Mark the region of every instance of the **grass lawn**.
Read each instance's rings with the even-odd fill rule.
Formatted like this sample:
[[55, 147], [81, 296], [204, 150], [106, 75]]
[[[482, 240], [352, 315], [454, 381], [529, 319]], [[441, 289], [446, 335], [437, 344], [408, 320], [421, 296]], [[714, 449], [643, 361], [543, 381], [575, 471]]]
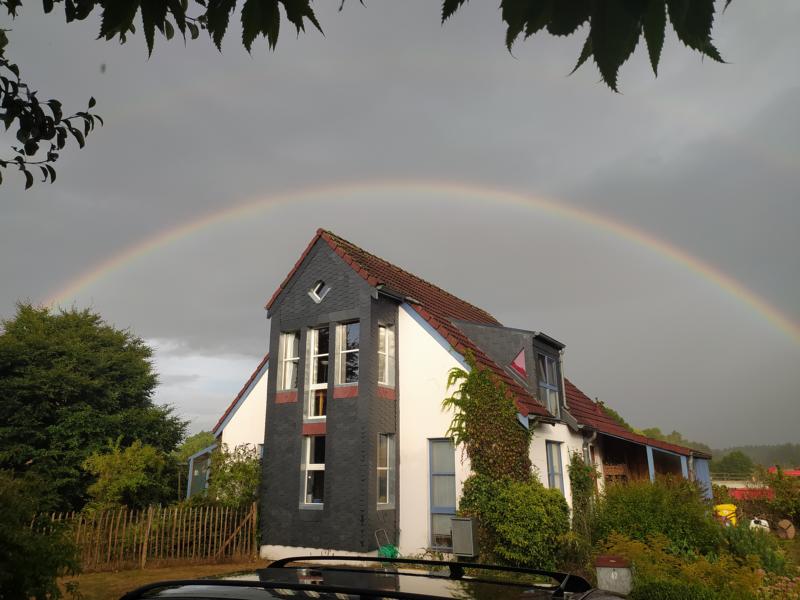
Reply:
[[[271, 561], [263, 560], [251, 562], [170, 567], [112, 572], [91, 573], [83, 574], [73, 577], [63, 578], [60, 582], [62, 588], [68, 581], [77, 581], [82, 600], [117, 600], [125, 593], [145, 584], [162, 580], [173, 579], [191, 579], [249, 571], [266, 566]], [[69, 599], [68, 593], [64, 598]]]

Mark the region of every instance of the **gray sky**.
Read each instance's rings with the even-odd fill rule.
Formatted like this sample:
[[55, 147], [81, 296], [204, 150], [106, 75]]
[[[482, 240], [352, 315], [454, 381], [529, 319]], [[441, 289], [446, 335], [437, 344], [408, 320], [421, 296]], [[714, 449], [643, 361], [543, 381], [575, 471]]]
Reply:
[[[8, 51], [43, 97], [57, 96], [77, 110], [93, 94], [107, 126], [90, 136], [86, 149], [64, 152], [55, 185], [37, 185], [27, 193], [12, 172], [0, 190], [0, 316], [12, 316], [16, 299], [42, 302], [108, 259], [164, 232], [251, 201], [293, 197], [171, 240], [122, 264], [61, 300], [92, 307], [118, 326], [128, 327], [158, 347], [159, 401], [172, 403], [196, 430], [211, 427], [265, 352], [268, 327], [262, 307], [320, 225], [492, 312], [507, 325], [542, 330], [567, 344], [565, 372], [584, 391], [607, 402], [637, 427], [658, 426], [719, 447], [747, 443], [800, 442], [800, 342], [735, 294], [666, 255], [594, 224], [543, 210], [536, 204], [504, 202], [496, 189], [557, 202], [637, 229], [687, 253], [731, 277], [796, 324], [800, 321], [800, 42], [796, 35], [800, 6], [795, 0], [735, 1], [715, 25], [715, 40], [729, 64], [707, 62], [668, 37], [658, 80], [653, 78], [643, 47], [621, 68], [621, 94], [610, 93], [591, 64], [568, 77], [584, 38], [534, 38], [506, 52], [501, 18], [494, 3], [470, 2], [442, 28], [438, 2], [373, 0], [365, 7], [350, 1], [339, 14], [336, 2], [316, 4], [326, 37], [312, 31], [298, 38], [285, 26], [275, 54], [261, 41], [251, 57], [241, 48], [237, 19], [219, 54], [204, 37], [190, 44], [158, 42], [148, 61], [141, 36], [123, 46], [96, 40], [97, 22], [63, 25], [63, 16], [45, 18], [31, 5], [14, 24]], [[465, 194], [429, 184], [443, 180], [481, 191]], [[364, 184], [386, 181], [419, 182], [414, 188]]]

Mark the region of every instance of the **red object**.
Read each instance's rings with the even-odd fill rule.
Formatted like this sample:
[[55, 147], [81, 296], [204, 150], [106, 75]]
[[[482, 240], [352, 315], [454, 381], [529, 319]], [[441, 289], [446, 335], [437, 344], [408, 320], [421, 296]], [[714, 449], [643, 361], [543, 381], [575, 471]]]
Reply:
[[318, 422], [316, 423], [304, 423], [302, 427], [302, 435], [326, 435], [326, 422]]
[[730, 497], [736, 500], [743, 500], [774, 499], [774, 491], [768, 488], [729, 488]]
[[396, 400], [396, 392], [395, 388], [388, 387], [379, 385], [377, 389], [377, 396], [384, 399], [391, 400]]
[[344, 386], [335, 386], [333, 395], [334, 399], [353, 398], [358, 397], [359, 390], [358, 385], [348, 385]]
[[525, 363], [525, 352], [523, 348], [512, 362], [511, 367], [524, 378], [527, 378], [527, 373]]
[[[800, 477], [800, 469], [786, 469], [781, 472], [787, 476], [796, 477]], [[775, 474], [777, 473], [777, 468], [774, 466], [768, 468], [768, 472]]]

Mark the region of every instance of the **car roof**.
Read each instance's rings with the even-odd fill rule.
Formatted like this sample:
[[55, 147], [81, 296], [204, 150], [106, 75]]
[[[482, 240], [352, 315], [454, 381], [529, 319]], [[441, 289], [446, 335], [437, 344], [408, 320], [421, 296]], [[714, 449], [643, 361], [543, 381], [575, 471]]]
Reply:
[[557, 598], [582, 599], [619, 598], [615, 595], [597, 590], [582, 578], [563, 573], [531, 569], [449, 561], [329, 556], [303, 556], [276, 561], [267, 568], [259, 570], [248, 580], [195, 580], [164, 582], [148, 585], [125, 595], [122, 600], [136, 600], [142, 598], [176, 598], [259, 600], [278, 598], [336, 598], [342, 600], [352, 598], [393, 598], [410, 600], [467, 598], [504, 600]]

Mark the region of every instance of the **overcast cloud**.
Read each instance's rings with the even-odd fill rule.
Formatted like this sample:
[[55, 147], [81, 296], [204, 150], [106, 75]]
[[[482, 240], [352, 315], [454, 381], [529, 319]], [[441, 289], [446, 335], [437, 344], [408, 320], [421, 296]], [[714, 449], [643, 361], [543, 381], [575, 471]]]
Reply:
[[591, 64], [569, 77], [583, 38], [530, 40], [507, 53], [498, 9], [491, 3], [469, 3], [441, 28], [438, 2], [374, 0], [366, 4], [317, 3], [326, 36], [311, 31], [296, 39], [285, 26], [275, 54], [260, 45], [249, 58], [232, 28], [220, 55], [207, 40], [159, 44], [149, 61], [140, 37], [123, 46], [95, 40], [96, 22], [67, 26], [30, 5], [13, 25], [9, 50], [42, 96], [56, 96], [77, 109], [93, 94], [107, 126], [90, 136], [86, 149], [64, 152], [55, 185], [37, 185], [27, 193], [12, 172], [0, 189], [0, 316], [11, 316], [17, 299], [41, 302], [97, 265], [152, 236], [244, 202], [329, 185], [331, 194], [280, 205], [199, 231], [126, 263], [63, 301], [92, 308], [154, 344], [162, 383], [157, 396], [192, 421], [192, 431], [210, 428], [264, 355], [269, 327], [262, 307], [320, 225], [492, 312], [507, 325], [545, 331], [567, 344], [565, 370], [578, 387], [610, 404], [637, 427], [658, 426], [719, 447], [733, 444], [796, 442], [800, 410], [800, 342], [729, 292], [657, 252], [588, 225], [527, 207], [428, 189], [411, 193], [386, 189], [362, 193], [334, 191], [346, 182], [444, 180], [550, 198], [646, 231], [728, 274], [796, 322], [800, 321], [800, 43], [796, 34], [800, 5], [795, 0], [735, 1], [717, 23], [714, 36], [729, 65], [706, 61], [669, 38], [658, 78], [654, 80], [643, 47], [621, 70], [622, 95], [605, 89]]

